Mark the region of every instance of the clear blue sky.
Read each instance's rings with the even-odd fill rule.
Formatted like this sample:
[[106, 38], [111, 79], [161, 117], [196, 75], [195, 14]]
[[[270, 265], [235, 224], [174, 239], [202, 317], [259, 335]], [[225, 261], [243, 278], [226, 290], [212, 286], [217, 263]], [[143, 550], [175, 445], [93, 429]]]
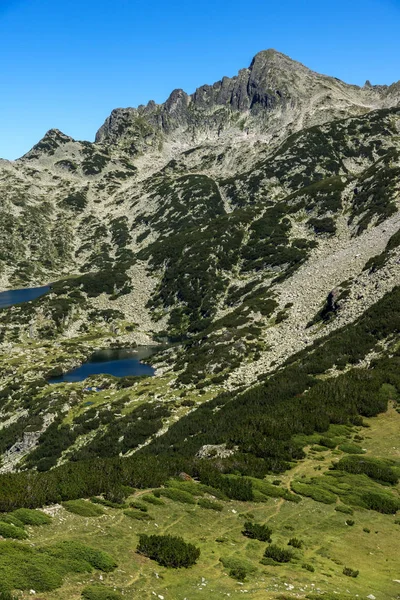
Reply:
[[263, 49], [274, 48], [302, 62], [313, 69], [362, 86], [367, 78], [373, 83], [390, 83], [400, 79], [400, 0], [250, 0], [203, 0], [198, 2], [171, 0], [67, 0], [0, 0], [0, 157], [13, 159], [23, 154], [51, 128], [58, 128], [77, 139], [93, 140], [96, 131], [114, 107], [136, 106], [151, 99], [162, 103], [174, 88], [180, 87], [191, 93], [199, 85], [215, 82], [224, 75], [233, 76], [239, 68], [248, 66], [253, 55]]

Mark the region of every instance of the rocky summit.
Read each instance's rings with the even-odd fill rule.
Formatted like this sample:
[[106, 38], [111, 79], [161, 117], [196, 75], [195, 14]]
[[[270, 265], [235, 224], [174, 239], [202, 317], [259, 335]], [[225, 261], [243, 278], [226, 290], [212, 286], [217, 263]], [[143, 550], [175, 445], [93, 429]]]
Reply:
[[[223, 515], [249, 512], [243, 535], [250, 539], [245, 562], [223, 550], [224, 544], [234, 544], [232, 516], [224, 520], [226, 529], [212, 551], [224, 554], [216, 568], [208, 556], [207, 573], [181, 593], [167, 572], [173, 595], [141, 564], [141, 577], [116, 577], [114, 582], [128, 598], [145, 597], [192, 599], [211, 579], [215, 596], [247, 590], [250, 598], [396, 598], [400, 587], [385, 549], [377, 562], [369, 558], [377, 546], [364, 541], [369, 522], [377, 519], [389, 538], [399, 504], [400, 451], [393, 433], [399, 425], [400, 231], [400, 84], [355, 86], [315, 72], [273, 49], [257, 53], [248, 68], [189, 94], [175, 89], [164, 104], [115, 109], [96, 133], [95, 142], [77, 141], [53, 128], [26, 154], [15, 162], [0, 160], [0, 280], [2, 290], [50, 285], [49, 291], [33, 300], [0, 309], [0, 509], [8, 511], [56, 504], [61, 522], [66, 509], [58, 504], [95, 495], [111, 514], [124, 504], [128, 486], [159, 491], [149, 499], [167, 531], [170, 516], [164, 502], [187, 502], [198, 507], [194, 485], [203, 499], [203, 511], [217, 499]], [[104, 373], [82, 382], [49, 384], [47, 380], [78, 365], [99, 348], [144, 346], [154, 346], [155, 377], [115, 377]], [[350, 565], [337, 533], [321, 547], [326, 524], [340, 517], [356, 535], [347, 542], [357, 564]], [[250, 523], [258, 517], [275, 526], [279, 541], [254, 563], [261, 532]], [[299, 510], [303, 521], [301, 535], [307, 537], [306, 515], [312, 515], [309, 542], [292, 537], [287, 551], [278, 551]], [[79, 483], [87, 464], [97, 465], [101, 483]], [[142, 558], [162, 551], [142, 538]], [[153, 522], [136, 516], [144, 532], [153, 532]], [[61, 482], [71, 478], [77, 483], [72, 491]], [[117, 485], [112, 474], [117, 463], [121, 479]], [[24, 489], [37, 489], [37, 497], [25, 496]], [[42, 598], [61, 598], [59, 589]], [[274, 567], [285, 564], [282, 578]], [[359, 519], [366, 527], [351, 528]], [[221, 571], [228, 582], [220, 587]], [[363, 561], [372, 562], [363, 574]]]

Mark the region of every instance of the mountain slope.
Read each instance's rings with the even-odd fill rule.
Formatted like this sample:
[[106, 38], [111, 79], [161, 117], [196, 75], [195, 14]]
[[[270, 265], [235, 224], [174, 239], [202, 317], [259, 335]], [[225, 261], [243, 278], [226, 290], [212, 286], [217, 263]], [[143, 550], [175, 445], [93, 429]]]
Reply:
[[[388, 546], [395, 539], [400, 498], [400, 458], [395, 439], [398, 425], [400, 302], [400, 85], [357, 87], [314, 72], [272, 49], [258, 53], [248, 68], [189, 94], [176, 89], [164, 104], [114, 110], [98, 132], [94, 143], [77, 141], [53, 128], [21, 160], [0, 162], [0, 282], [4, 289], [50, 283], [51, 290], [41, 298], [0, 310], [0, 533], [30, 540], [3, 544], [0, 578], [8, 591], [20, 587], [23, 599], [35, 585], [44, 598], [80, 598], [85, 585], [111, 585], [114, 597], [198, 598], [207, 588], [217, 595], [247, 592], [251, 598], [393, 598], [396, 592], [395, 559]], [[158, 343], [160, 351], [151, 358], [157, 370], [153, 378], [94, 376], [88, 381], [50, 385], [47, 380], [83, 362], [98, 348], [131, 346]], [[122, 568], [101, 578], [86, 571], [62, 581], [67, 572], [47, 574], [39, 545], [94, 536], [100, 547], [111, 552]], [[199, 563], [183, 578], [135, 553], [138, 533], [178, 533], [202, 548]], [[287, 563], [280, 564], [279, 551], [243, 534], [241, 519], [270, 523], [273, 543], [295, 548]], [[45, 507], [56, 516], [47, 530], [27, 531], [14, 510]], [[15, 579], [6, 566], [28, 547], [38, 578]], [[373, 527], [383, 555], [368, 536]], [[89, 524], [92, 512], [100, 516], [99, 526]], [[112, 592], [106, 587], [96, 591], [100, 598]], [[61, 559], [65, 545], [54, 550]], [[71, 502], [92, 496], [93, 502]]]

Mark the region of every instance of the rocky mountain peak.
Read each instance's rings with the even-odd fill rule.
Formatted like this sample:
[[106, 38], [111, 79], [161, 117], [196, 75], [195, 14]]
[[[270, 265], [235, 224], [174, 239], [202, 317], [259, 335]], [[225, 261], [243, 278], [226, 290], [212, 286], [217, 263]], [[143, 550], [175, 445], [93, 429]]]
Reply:
[[58, 148], [66, 143], [75, 141], [72, 137], [68, 136], [58, 129], [54, 128], [48, 131], [38, 143], [34, 145], [32, 149], [21, 158], [24, 159], [29, 159], [38, 158], [42, 155], [53, 155]]
[[[287, 56], [273, 49], [267, 49], [256, 54], [247, 68], [242, 69], [233, 77], [224, 77], [213, 84], [199, 86], [191, 96], [181, 89], [174, 90], [164, 104], [158, 105], [152, 101], [136, 109], [128, 108], [114, 110], [97, 133], [95, 141], [119, 146], [133, 154], [154, 149], [169, 143], [189, 145], [206, 139], [216, 139], [223, 135], [233, 136], [240, 135], [244, 128], [258, 136], [263, 136], [267, 126], [271, 136], [283, 137], [306, 126], [310, 126], [353, 115], [363, 114], [366, 110], [395, 105], [398, 101], [397, 89], [393, 90], [389, 98], [385, 87], [366, 85], [362, 88], [344, 83], [338, 79], [319, 74]], [[238, 113], [244, 114], [239, 124]]]

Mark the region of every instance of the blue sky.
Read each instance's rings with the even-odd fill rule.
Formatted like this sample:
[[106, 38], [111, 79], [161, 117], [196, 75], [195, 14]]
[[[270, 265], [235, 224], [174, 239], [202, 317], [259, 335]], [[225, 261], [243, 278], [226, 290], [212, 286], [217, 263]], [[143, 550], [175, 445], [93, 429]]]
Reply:
[[174, 88], [179, 87], [190, 93], [201, 84], [214, 82], [224, 75], [233, 76], [239, 68], [248, 66], [253, 55], [263, 49], [274, 48], [302, 62], [313, 69], [362, 86], [368, 77], [372, 83], [390, 83], [400, 79], [400, 0], [283, 0], [279, 2], [268, 0], [223, 0], [182, 1], [104, 0], [0, 0], [0, 157], [12, 159], [22, 155], [51, 128], [55, 127], [76, 138], [93, 140], [96, 131], [114, 107], [136, 106], [151, 99], [162, 103]]

